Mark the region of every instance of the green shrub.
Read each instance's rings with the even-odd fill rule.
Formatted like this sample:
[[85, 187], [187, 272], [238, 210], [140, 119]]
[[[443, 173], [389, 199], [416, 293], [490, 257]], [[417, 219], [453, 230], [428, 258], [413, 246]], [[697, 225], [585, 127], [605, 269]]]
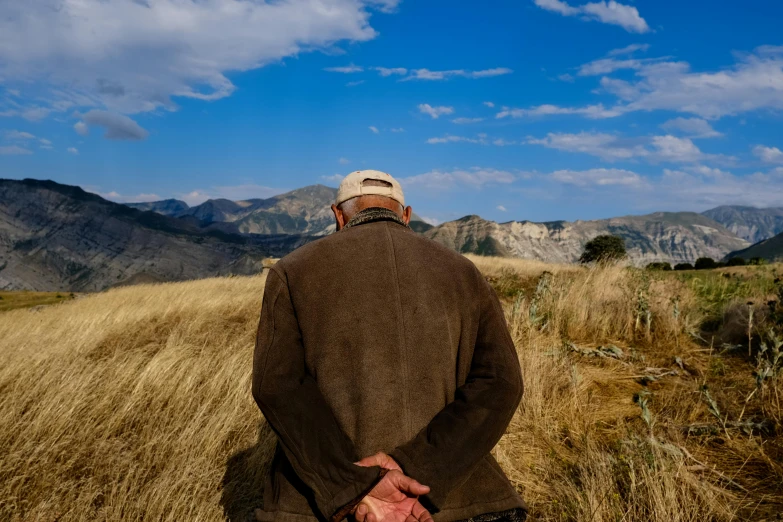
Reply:
[[693, 270], [694, 268], [692, 264], [688, 263], [679, 263], [674, 266], [674, 270], [676, 271], [689, 270]]
[[759, 257], [754, 257], [749, 260], [749, 264], [752, 265], [763, 265], [767, 263], [766, 259]]
[[624, 241], [621, 237], [612, 235], [599, 235], [586, 243], [584, 251], [580, 258], [580, 263], [601, 262], [613, 261], [625, 258], [627, 254], [625, 247]]
[[736, 257], [729, 259], [726, 264], [726, 266], [732, 267], [733, 266], [745, 266], [746, 262], [743, 258], [739, 257]]
[[671, 271], [673, 266], [668, 262], [650, 262], [646, 267], [647, 270], [658, 271]]
[[696, 270], [708, 269], [712, 269], [717, 268], [718, 264], [711, 258], [707, 257], [702, 257], [697, 259], [694, 266]]

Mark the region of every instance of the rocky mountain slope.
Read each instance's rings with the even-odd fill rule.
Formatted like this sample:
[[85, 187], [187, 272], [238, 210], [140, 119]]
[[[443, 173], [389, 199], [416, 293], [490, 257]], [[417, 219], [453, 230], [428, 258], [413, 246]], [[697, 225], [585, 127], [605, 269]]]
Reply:
[[191, 220], [176, 219], [152, 212], [145, 212], [107, 201], [78, 187], [62, 185], [52, 181], [24, 180], [0, 180], [0, 289], [56, 290], [61, 291], [94, 291], [126, 282], [184, 280], [231, 273], [248, 274], [261, 271], [263, 257], [282, 255], [312, 238], [299, 235], [259, 236], [230, 234], [194, 225]]
[[716, 221], [738, 236], [750, 242], [755, 243], [770, 238], [783, 231], [783, 208], [767, 208], [761, 209], [753, 207], [739, 206], [721, 206], [702, 213], [706, 216]]
[[189, 208], [188, 204], [183, 201], [175, 199], [167, 199], [162, 201], [138, 203], [125, 203], [129, 207], [144, 211], [151, 211], [168, 216], [173, 217], [186, 212]]
[[[335, 230], [334, 217], [330, 208], [336, 196], [337, 189], [321, 185], [311, 185], [266, 199], [253, 199], [238, 201], [223, 199], [213, 199], [193, 207], [187, 207], [186, 203], [175, 200], [130, 204], [135, 208], [154, 211], [167, 215], [179, 217], [192, 217], [206, 224], [215, 224], [214, 228], [237, 233], [264, 234], [306, 234], [316, 236], [327, 235]], [[417, 231], [423, 231], [432, 227], [414, 214], [411, 226]], [[186, 207], [179, 212], [172, 212], [176, 201]]]
[[735, 235], [716, 222], [702, 215], [688, 212], [672, 213], [668, 212], [591, 221], [534, 223], [530, 221], [498, 223], [485, 220], [477, 216], [469, 216], [437, 226], [423, 234], [428, 237], [458, 251], [489, 255], [508, 256], [556, 262], [572, 263], [577, 261], [583, 250], [585, 243], [597, 235], [614, 234], [624, 238], [631, 261], [640, 265], [655, 261], [680, 262], [692, 262], [699, 257], [705, 256], [720, 259], [731, 251], [747, 247], [748, 243]]
[[735, 257], [740, 257], [748, 261], [754, 258], [761, 258], [769, 262], [783, 262], [783, 232], [777, 235], [752, 245], [748, 248], [732, 252], [726, 256], [726, 260]]

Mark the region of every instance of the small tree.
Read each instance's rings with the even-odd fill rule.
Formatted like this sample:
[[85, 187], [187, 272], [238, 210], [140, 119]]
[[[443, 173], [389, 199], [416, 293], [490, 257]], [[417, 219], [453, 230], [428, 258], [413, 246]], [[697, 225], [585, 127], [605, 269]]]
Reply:
[[713, 259], [709, 257], [702, 257], [697, 259], [694, 266], [696, 270], [709, 269], [713, 269], [717, 267], [717, 263]]
[[584, 250], [580, 258], [580, 263], [601, 262], [613, 261], [625, 258], [627, 256], [624, 241], [621, 237], [612, 235], [599, 235], [586, 243]]
[[735, 257], [731, 258], [727, 261], [726, 266], [732, 267], [733, 266], [745, 266], [746, 262], [743, 258], [739, 257]]
[[658, 271], [671, 271], [673, 266], [668, 262], [650, 262], [646, 267], [647, 270]]
[[766, 260], [764, 258], [758, 257], [754, 257], [749, 260], [749, 264], [752, 265], [762, 265], [766, 264]]
[[689, 270], [693, 270], [694, 268], [692, 264], [688, 263], [679, 263], [674, 266], [674, 270], [676, 271]]

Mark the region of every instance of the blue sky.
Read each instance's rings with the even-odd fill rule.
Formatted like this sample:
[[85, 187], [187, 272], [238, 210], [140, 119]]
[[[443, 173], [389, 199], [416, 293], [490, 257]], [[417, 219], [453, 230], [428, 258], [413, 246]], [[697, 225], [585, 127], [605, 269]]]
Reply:
[[381, 169], [401, 179], [413, 209], [436, 223], [473, 213], [496, 221], [523, 220], [591, 219], [664, 210], [704, 210], [720, 204], [783, 205], [783, 3], [775, 1], [654, 0], [595, 1], [527, 0], [482, 2], [367, 0], [30, 0], [0, 3], [0, 177], [32, 177], [79, 185], [119, 202], [178, 197], [193, 205], [213, 196], [234, 199], [264, 197], [314, 183], [336, 186], [341, 175], [362, 168]]

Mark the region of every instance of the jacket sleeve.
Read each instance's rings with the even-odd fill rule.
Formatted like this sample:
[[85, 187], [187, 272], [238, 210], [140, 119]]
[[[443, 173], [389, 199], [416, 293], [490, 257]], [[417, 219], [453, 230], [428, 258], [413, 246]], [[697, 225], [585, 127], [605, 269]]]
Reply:
[[312, 376], [306, 371], [302, 338], [285, 277], [272, 268], [267, 277], [254, 355], [252, 391], [254, 398], [269, 424], [276, 433], [286, 456], [300, 479], [313, 491], [317, 506], [325, 519], [335, 521], [345, 517], [345, 507], [364, 497], [380, 478], [379, 467], [360, 467], [353, 463], [358, 460], [352, 443], [341, 429]]
[[523, 387], [519, 361], [497, 295], [479, 273], [477, 297], [480, 303], [480, 316], [475, 348], [466, 382], [456, 390], [454, 400], [442, 410], [410, 441], [392, 451], [391, 455], [400, 465], [406, 474], [431, 488], [428, 498], [431, 512], [439, 510], [449, 493], [467, 479], [474, 468], [493, 448], [503, 435], [515, 412], [522, 397]]

